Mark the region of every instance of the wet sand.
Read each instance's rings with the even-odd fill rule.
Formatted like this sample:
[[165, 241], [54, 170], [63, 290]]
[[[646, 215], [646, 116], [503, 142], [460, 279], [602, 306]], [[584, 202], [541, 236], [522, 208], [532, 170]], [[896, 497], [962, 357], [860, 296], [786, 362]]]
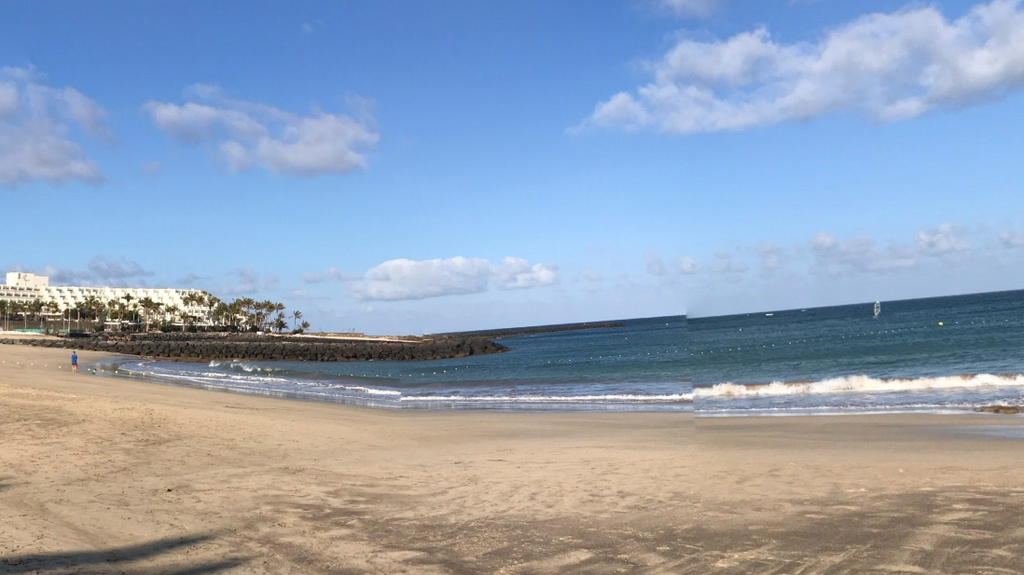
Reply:
[[1024, 440], [1015, 438], [1024, 420], [1017, 416], [873, 416], [693, 419], [689, 414], [553, 414], [392, 412], [228, 394], [67, 372], [65, 351], [0, 345], [0, 573], [455, 573], [662, 573], [667, 574], [1024, 573]]

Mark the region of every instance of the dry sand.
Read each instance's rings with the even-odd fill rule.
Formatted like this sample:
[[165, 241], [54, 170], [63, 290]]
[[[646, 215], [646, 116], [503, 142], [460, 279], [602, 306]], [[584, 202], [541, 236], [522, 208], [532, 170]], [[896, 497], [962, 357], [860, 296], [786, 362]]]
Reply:
[[1024, 419], [1014, 416], [889, 416], [694, 420], [686, 414], [594, 414], [400, 413], [227, 394], [67, 372], [65, 351], [0, 345], [0, 573], [337, 573], [628, 573], [701, 574], [1024, 573], [1024, 439], [1002, 438], [982, 432], [1024, 433]]
[[698, 459], [705, 470], [700, 484], [705, 572], [739, 574], [851, 574], [874, 573], [967, 574], [1024, 574], [1024, 420], [1018, 417], [968, 414], [953, 416], [917, 415], [697, 419]]

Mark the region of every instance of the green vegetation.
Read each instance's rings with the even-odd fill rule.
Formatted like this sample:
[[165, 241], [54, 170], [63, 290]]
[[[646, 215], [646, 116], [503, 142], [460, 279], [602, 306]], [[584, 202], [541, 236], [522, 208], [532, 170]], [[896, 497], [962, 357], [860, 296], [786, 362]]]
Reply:
[[192, 291], [182, 298], [184, 309], [174, 306], [166, 307], [148, 297], [138, 299], [129, 294], [121, 298], [103, 301], [91, 296], [72, 308], [61, 311], [55, 302], [17, 302], [0, 299], [0, 325], [3, 329], [28, 328], [30, 321], [41, 329], [65, 332], [74, 328], [82, 329], [84, 325], [95, 331], [103, 331], [108, 324], [115, 324], [118, 331], [150, 331], [157, 328], [163, 331], [267, 331], [301, 333], [309, 328], [309, 322], [302, 320], [302, 312], [297, 310], [286, 316], [284, 303], [241, 298], [226, 302], [204, 291]]

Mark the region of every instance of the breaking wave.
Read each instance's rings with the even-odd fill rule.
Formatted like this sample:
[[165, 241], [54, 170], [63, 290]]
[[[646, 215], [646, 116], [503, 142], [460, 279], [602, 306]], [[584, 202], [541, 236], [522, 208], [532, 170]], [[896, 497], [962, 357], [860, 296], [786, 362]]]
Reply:
[[766, 384], [739, 384], [728, 382], [718, 384], [708, 387], [695, 387], [693, 393], [695, 400], [699, 402], [701, 398], [712, 399], [746, 398], [851, 393], [876, 393], [955, 389], [1024, 387], [1024, 374], [1006, 375], [979, 374], [909, 379], [880, 379], [861, 375], [831, 378], [813, 382], [774, 382]]

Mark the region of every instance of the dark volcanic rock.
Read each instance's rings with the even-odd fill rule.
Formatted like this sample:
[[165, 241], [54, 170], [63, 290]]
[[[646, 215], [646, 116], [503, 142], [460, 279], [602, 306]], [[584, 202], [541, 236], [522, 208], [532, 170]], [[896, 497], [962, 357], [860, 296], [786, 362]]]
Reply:
[[240, 359], [262, 361], [290, 360], [295, 361], [350, 361], [383, 360], [409, 361], [443, 359], [505, 352], [507, 348], [482, 336], [462, 335], [384, 339], [342, 339], [325, 337], [248, 334], [199, 333], [157, 333], [145, 334], [101, 333], [86, 338], [0, 339], [0, 343], [54, 347], [168, 359], [204, 361], [219, 359]]

